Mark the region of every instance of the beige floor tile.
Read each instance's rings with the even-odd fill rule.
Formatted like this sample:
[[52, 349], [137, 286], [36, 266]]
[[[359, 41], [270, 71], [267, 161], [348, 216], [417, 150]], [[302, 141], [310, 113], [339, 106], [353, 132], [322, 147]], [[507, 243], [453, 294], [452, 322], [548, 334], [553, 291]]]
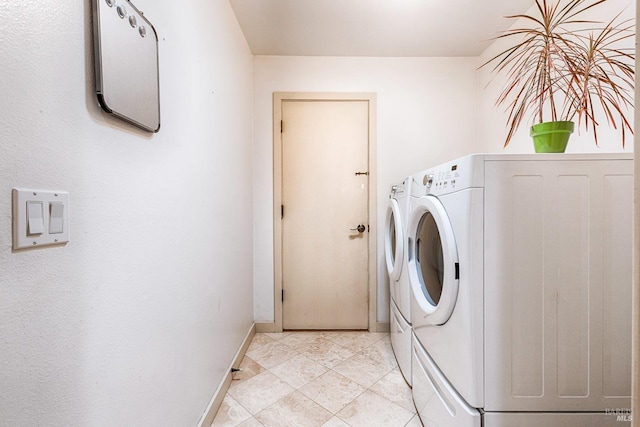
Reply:
[[252, 339], [247, 351], [248, 352], [260, 347], [260, 346], [274, 342], [276, 340], [263, 333], [256, 333]]
[[393, 368], [398, 366], [397, 361], [393, 352], [390, 340], [387, 337], [381, 340], [362, 350], [363, 354], [382, 364], [385, 364]]
[[334, 416], [328, 421], [324, 424], [323, 423], [322, 427], [350, 427], [348, 424], [338, 418], [339, 417]]
[[264, 343], [251, 349], [245, 354], [262, 366], [268, 369], [272, 368], [298, 355], [299, 353], [290, 347], [278, 341], [270, 340], [272, 342]]
[[263, 427], [263, 424], [259, 422], [256, 418], [252, 417], [251, 418], [243, 422], [236, 427]]
[[234, 374], [235, 379], [232, 383], [212, 427], [226, 426], [243, 427], [275, 426], [370, 427], [390, 427], [395, 426], [420, 427], [421, 423], [415, 412], [410, 389], [402, 377], [392, 350], [388, 333], [372, 334], [367, 332], [335, 331], [306, 331], [277, 334], [256, 334], [253, 339], [240, 365], [242, 371]]
[[319, 427], [333, 416], [332, 414], [307, 397], [297, 391], [285, 397], [256, 415], [257, 419], [266, 426], [273, 427]]
[[293, 387], [297, 389], [303, 386], [321, 375], [327, 371], [327, 368], [307, 357], [303, 355], [298, 355], [269, 370], [274, 374]]
[[309, 397], [332, 413], [335, 414], [346, 406], [365, 391], [365, 388], [353, 381], [333, 371], [330, 371], [298, 390]]
[[275, 340], [279, 340], [291, 334], [291, 332], [283, 332], [279, 333], [266, 333], [262, 334], [264, 335]]
[[384, 338], [389, 333], [351, 332], [344, 332], [327, 338], [336, 343], [355, 352], [358, 352]]
[[333, 370], [358, 383], [366, 388], [370, 387], [395, 368], [389, 364], [377, 362], [361, 353], [360, 352], [347, 360], [334, 367]]
[[247, 356], [245, 356], [242, 360], [239, 367], [241, 371], [233, 373], [232, 377], [234, 381], [233, 381], [232, 385], [248, 379], [256, 375], [266, 371], [266, 369]]
[[336, 415], [352, 427], [368, 427], [373, 426], [396, 427], [403, 427], [410, 421], [414, 414], [370, 391], [366, 391]]
[[234, 398], [227, 394], [224, 399], [211, 426], [214, 427], [233, 427], [252, 417], [250, 413], [239, 404]]
[[312, 344], [303, 352], [304, 355], [321, 364], [329, 368], [331, 368], [353, 356], [355, 352], [341, 346], [323, 337]]
[[300, 352], [304, 352], [311, 345], [318, 340], [322, 340], [323, 338], [321, 332], [309, 331], [300, 332], [292, 333], [285, 337], [281, 339], [281, 342]]
[[294, 391], [294, 389], [272, 373], [268, 372], [264, 372], [229, 388], [228, 393], [252, 414], [256, 414], [267, 407]]
[[412, 400], [411, 390], [405, 381], [399, 369], [400, 368], [395, 368], [369, 389], [384, 398], [396, 404], [413, 413], [415, 413], [415, 407]]
[[411, 422], [407, 423], [405, 427], [423, 427], [423, 425], [418, 415], [416, 415], [409, 421]]

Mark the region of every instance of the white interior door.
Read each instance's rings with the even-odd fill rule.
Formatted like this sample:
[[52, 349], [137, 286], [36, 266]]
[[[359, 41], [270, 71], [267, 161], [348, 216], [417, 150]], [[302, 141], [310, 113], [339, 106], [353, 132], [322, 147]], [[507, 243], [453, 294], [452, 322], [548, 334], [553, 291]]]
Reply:
[[369, 308], [368, 287], [368, 157], [369, 107], [367, 101], [282, 101], [282, 202], [283, 206], [282, 227], [282, 249], [283, 329], [367, 329]]

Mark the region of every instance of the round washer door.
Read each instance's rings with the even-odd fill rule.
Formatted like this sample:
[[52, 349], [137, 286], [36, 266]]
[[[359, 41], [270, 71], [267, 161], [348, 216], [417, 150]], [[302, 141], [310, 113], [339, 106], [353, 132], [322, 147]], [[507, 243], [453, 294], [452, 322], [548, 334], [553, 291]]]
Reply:
[[391, 198], [387, 211], [385, 226], [385, 236], [384, 240], [386, 265], [391, 281], [397, 281], [401, 275], [404, 252], [403, 232], [399, 207], [396, 199]]
[[445, 209], [441, 202], [436, 197], [428, 195], [417, 200], [417, 206], [413, 209], [410, 221], [408, 225], [409, 249], [409, 271], [410, 281], [414, 297], [422, 310], [428, 323], [435, 325], [442, 325], [450, 318], [457, 300], [459, 281], [459, 261], [457, 247], [453, 230]]

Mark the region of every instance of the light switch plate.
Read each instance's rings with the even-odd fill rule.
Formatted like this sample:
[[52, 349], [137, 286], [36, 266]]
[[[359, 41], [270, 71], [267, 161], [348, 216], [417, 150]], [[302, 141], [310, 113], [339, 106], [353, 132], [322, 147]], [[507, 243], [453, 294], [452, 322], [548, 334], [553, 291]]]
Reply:
[[[13, 213], [13, 249], [19, 249], [30, 248], [48, 245], [58, 245], [67, 243], [69, 239], [69, 193], [61, 191], [35, 190], [29, 189], [14, 189], [12, 191]], [[28, 234], [28, 205], [33, 202], [42, 203], [43, 227], [42, 233]], [[52, 210], [54, 213], [54, 225], [50, 228]], [[53, 203], [54, 209], [50, 208]]]

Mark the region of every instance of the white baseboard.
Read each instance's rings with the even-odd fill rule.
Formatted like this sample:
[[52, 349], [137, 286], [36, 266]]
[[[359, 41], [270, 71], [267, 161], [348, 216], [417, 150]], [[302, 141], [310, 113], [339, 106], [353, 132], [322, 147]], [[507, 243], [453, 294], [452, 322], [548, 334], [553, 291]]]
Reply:
[[231, 364], [227, 370], [226, 376], [218, 387], [204, 413], [201, 417], [196, 427], [210, 427], [220, 407], [232, 380], [231, 369], [239, 366], [253, 337], [256, 332], [256, 324], [253, 323], [246, 335]]
[[386, 322], [377, 322], [376, 325], [376, 332], [390, 332], [390, 323]]
[[[275, 329], [275, 323], [255, 323], [255, 333], [272, 333], [276, 332]], [[390, 332], [390, 324], [387, 322], [377, 322], [374, 326], [375, 329], [370, 329], [371, 332]]]
[[[272, 333], [276, 331], [276, 324], [273, 322], [269, 323], [256, 323], [256, 333], [261, 334], [265, 334]], [[371, 327], [368, 331], [375, 332], [389, 332], [391, 329], [389, 322], [376, 322], [372, 329]]]
[[257, 323], [255, 324], [256, 328], [255, 329], [256, 333], [275, 333], [275, 324], [276, 323], [273, 322], [269, 323]]

